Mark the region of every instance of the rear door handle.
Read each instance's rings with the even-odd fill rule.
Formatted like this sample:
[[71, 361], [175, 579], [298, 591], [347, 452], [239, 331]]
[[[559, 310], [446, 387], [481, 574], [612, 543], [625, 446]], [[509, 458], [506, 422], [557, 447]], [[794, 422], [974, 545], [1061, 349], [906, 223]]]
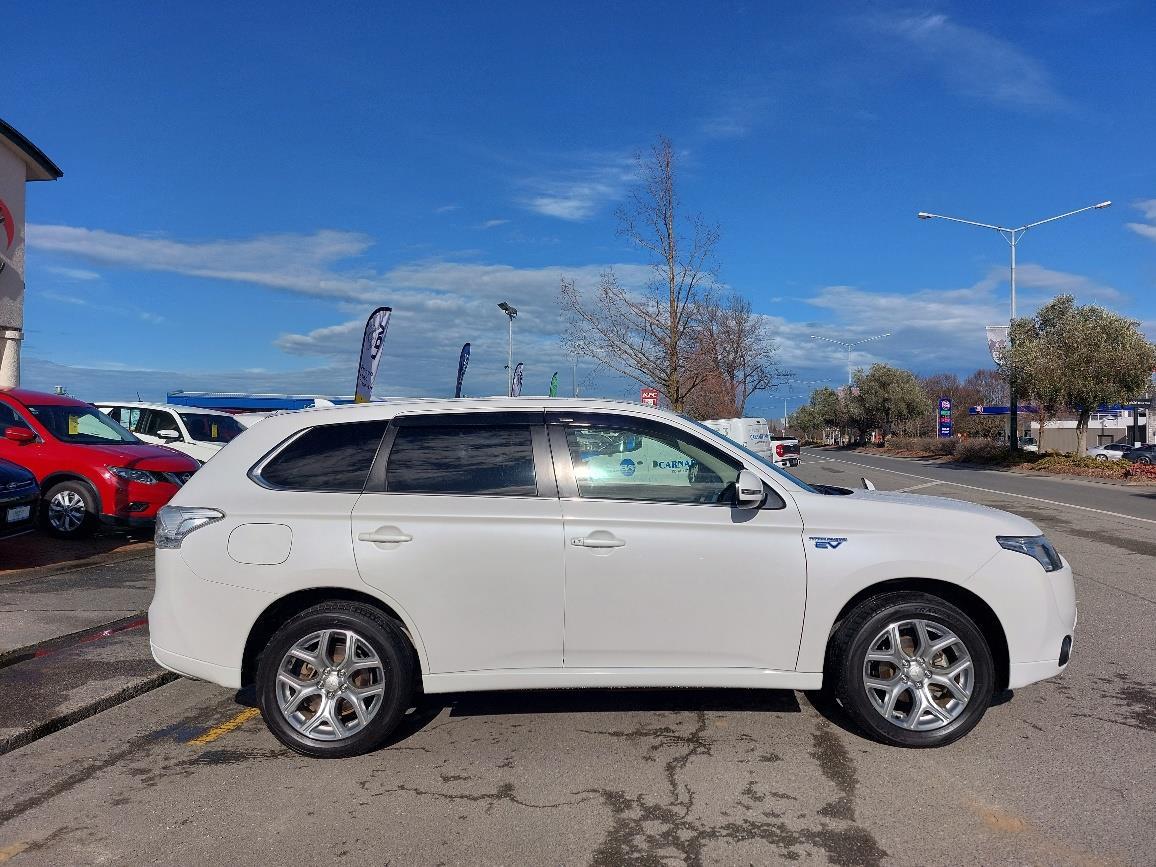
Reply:
[[579, 537], [571, 538], [571, 544], [575, 546], [591, 548], [616, 548], [625, 546], [626, 542], [617, 538]]
[[359, 533], [357, 537], [359, 541], [377, 543], [400, 543], [412, 541], [414, 536], [396, 531], [392, 532], [376, 531]]

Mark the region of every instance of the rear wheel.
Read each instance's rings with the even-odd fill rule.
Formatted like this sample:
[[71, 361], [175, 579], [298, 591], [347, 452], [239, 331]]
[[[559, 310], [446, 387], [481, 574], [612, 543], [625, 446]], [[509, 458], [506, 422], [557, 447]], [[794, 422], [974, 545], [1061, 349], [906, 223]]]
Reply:
[[273, 635], [261, 656], [257, 674], [258, 701], [267, 726], [280, 741], [298, 753], [319, 758], [341, 758], [373, 751], [385, 741], [409, 706], [415, 677], [412, 647], [398, 625], [372, 606], [349, 602], [334, 602], [318, 605], [291, 618]]
[[921, 593], [890, 593], [864, 601], [844, 620], [832, 640], [828, 656], [828, 674], [833, 677], [835, 697], [855, 723], [875, 739], [897, 746], [930, 747], [946, 745], [967, 734], [977, 724], [989, 706], [994, 689], [994, 667], [989, 646], [976, 624], [959, 608], [935, 596]]
[[1101, 454], [1099, 454], [1095, 456], [1097, 460], [1103, 461], [1107, 461], [1108, 459], [1107, 455]]
[[96, 499], [88, 485], [77, 481], [66, 481], [51, 487], [44, 496], [41, 512], [45, 529], [51, 534], [60, 538], [73, 539], [85, 538], [93, 533], [98, 522]]

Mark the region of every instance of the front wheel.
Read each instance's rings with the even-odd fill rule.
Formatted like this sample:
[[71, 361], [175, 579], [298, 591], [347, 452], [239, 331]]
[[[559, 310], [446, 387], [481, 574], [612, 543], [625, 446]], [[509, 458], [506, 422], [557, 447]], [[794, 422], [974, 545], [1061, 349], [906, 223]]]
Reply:
[[1097, 460], [1103, 461], [1107, 461], [1108, 459], [1106, 455], [1100, 454], [1095, 456]]
[[976, 624], [962, 610], [940, 598], [924, 593], [889, 593], [863, 601], [841, 624], [829, 646], [827, 674], [833, 678], [835, 695], [845, 711], [860, 728], [879, 741], [902, 747], [933, 747], [946, 745], [966, 735], [980, 720], [990, 704], [994, 688], [994, 667], [989, 646]]
[[366, 753], [380, 746], [394, 729], [409, 706], [415, 675], [412, 647], [397, 624], [372, 606], [350, 602], [331, 602], [315, 606], [291, 618], [273, 635], [261, 656], [257, 673], [257, 696], [263, 718], [273, 734], [288, 747], [301, 754], [319, 758], [342, 758]]
[[45, 528], [52, 535], [66, 539], [80, 539], [91, 535], [97, 527], [98, 519], [96, 499], [88, 485], [77, 481], [66, 481], [53, 486], [44, 495], [41, 513]]

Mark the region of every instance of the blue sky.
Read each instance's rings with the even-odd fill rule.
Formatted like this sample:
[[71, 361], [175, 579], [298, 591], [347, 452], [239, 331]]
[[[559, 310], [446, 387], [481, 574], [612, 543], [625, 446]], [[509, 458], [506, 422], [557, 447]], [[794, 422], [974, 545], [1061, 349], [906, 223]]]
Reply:
[[[893, 332], [856, 355], [856, 364], [884, 361], [918, 370], [969, 372], [987, 361], [982, 327], [1007, 318], [1007, 245], [996, 233], [914, 217], [920, 209], [1014, 226], [1109, 198], [1115, 205], [1029, 232], [1020, 248], [1021, 315], [1062, 290], [1131, 315], [1156, 338], [1156, 102], [1155, 10], [1138, 1], [1068, 4], [816, 4], [566, 3], [448, 4], [406, 9], [378, 3], [178, 4], [19, 4], [6, 12], [5, 88], [0, 113], [62, 166], [64, 179], [30, 188], [24, 384], [37, 389], [62, 384], [83, 398], [160, 397], [170, 388], [351, 393], [363, 319], [379, 302], [396, 308], [376, 394], [449, 394], [461, 343], [473, 341], [469, 393], [501, 392], [506, 352], [502, 299], [519, 307], [515, 356], [526, 363], [526, 392], [543, 392], [553, 370], [570, 370], [558, 341], [557, 285], [563, 275], [591, 285], [608, 265], [629, 285], [643, 279], [642, 259], [616, 235], [613, 213], [633, 180], [632, 156], [666, 133], [679, 149], [683, 200], [721, 228], [719, 280], [749, 297], [777, 333], [782, 363], [804, 381], [845, 379], [845, 354], [807, 339], [812, 332], [851, 339]], [[637, 389], [581, 369], [586, 391], [637, 397]], [[800, 385], [755, 400], [753, 410], [775, 416]]]

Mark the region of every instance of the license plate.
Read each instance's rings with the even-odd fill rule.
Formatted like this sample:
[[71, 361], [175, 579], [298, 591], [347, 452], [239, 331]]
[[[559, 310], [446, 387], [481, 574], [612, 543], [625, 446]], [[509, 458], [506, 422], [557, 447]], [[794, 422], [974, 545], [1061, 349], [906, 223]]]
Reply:
[[26, 505], [17, 507], [9, 508], [7, 511], [6, 519], [8, 523], [14, 523], [28, 519], [31, 513], [31, 506]]

